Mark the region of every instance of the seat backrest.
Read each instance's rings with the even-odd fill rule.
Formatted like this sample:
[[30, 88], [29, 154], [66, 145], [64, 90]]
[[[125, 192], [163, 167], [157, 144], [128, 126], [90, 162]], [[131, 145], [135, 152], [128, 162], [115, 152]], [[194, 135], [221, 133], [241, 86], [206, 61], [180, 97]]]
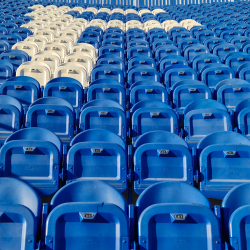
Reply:
[[137, 200], [136, 204], [137, 210], [137, 218], [139, 218], [140, 214], [148, 207], [155, 204], [166, 203], [178, 203], [199, 204], [211, 208], [211, 205], [208, 199], [200, 192], [195, 188], [187, 184], [179, 182], [160, 182], [149, 187], [141, 194]]
[[[55, 194], [51, 201], [52, 209], [62, 204], [70, 202], [93, 202], [108, 203], [116, 205], [126, 212], [127, 210], [127, 205], [124, 197], [114, 188], [104, 182], [91, 180], [80, 180], [82, 181], [77, 181], [67, 185], [60, 189], [61, 190]], [[88, 192], [84, 191], [88, 190]]]

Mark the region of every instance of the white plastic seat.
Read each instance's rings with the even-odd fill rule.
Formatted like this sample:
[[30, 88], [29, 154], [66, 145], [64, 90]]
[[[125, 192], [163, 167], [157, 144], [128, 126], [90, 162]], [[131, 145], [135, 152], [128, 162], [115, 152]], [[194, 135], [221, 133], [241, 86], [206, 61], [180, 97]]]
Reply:
[[85, 43], [78, 43], [78, 44], [73, 47], [72, 47], [70, 52], [72, 53], [77, 52], [83, 52], [89, 55], [90, 55], [90, 56], [93, 60], [94, 64], [95, 64], [97, 57], [96, 50], [92, 45]]
[[98, 13], [103, 12], [105, 12], [109, 14], [110, 15], [111, 14], [111, 10], [107, 8], [100, 8], [98, 11]]
[[62, 36], [68, 37], [72, 39], [74, 43], [76, 43], [78, 39], [78, 33], [75, 31], [71, 29], [66, 29], [62, 31], [60, 31], [59, 36], [59, 37]]
[[138, 16], [140, 16], [145, 13], [151, 13], [151, 11], [147, 9], [142, 9], [144, 10], [140, 10], [138, 14], [140, 15]]
[[34, 15], [35, 14], [36, 14], [36, 18], [34, 19], [37, 19], [42, 17], [47, 13], [45, 13], [42, 11], [35, 11]]
[[114, 9], [113, 9], [111, 13], [114, 14], [112, 13], [117, 13], [126, 14], [123, 12], [125, 11], [120, 8], [116, 8]]
[[86, 53], [80, 52], [82, 53], [76, 52], [69, 54], [65, 59], [65, 63], [70, 62], [80, 63], [82, 65], [87, 69], [88, 77], [88, 82], [90, 79], [90, 75], [94, 65], [93, 62], [93, 61], [90, 55]]
[[126, 15], [130, 13], [138, 14], [138, 12], [134, 9], [127, 9], [125, 12]]
[[35, 42], [27, 41], [21, 41], [17, 43], [12, 46], [12, 50], [17, 49], [17, 50], [21, 50], [27, 53], [31, 58], [37, 53], [38, 53], [39, 49], [39, 47]]
[[32, 25], [36, 25], [37, 27], [37, 29], [43, 29], [46, 24], [45, 22], [40, 19], [38, 19], [36, 20], [31, 21], [27, 24]]
[[56, 37], [57, 36], [58, 36], [60, 31], [61, 31], [60, 27], [56, 25], [52, 24], [55, 22], [52, 22], [51, 24], [47, 26], [47, 30], [48, 29], [54, 32]]
[[40, 86], [45, 86], [48, 81], [50, 80], [51, 72], [49, 65], [43, 62], [33, 61], [29, 61], [31, 62], [26, 62], [19, 66], [16, 73], [16, 76], [27, 76], [31, 77], [35, 79], [39, 82]]
[[32, 36], [28, 36], [24, 41], [27, 41], [36, 43], [38, 45], [39, 51], [43, 49], [42, 48], [45, 44], [49, 42], [47, 37], [46, 36], [38, 35], [30, 35]]
[[54, 40], [52, 39], [54, 39], [56, 35], [55, 35], [54, 31], [53, 31], [49, 29], [42, 29], [44, 30], [39, 30], [33, 35], [40, 35], [45, 36], [48, 40], [50, 42]]
[[64, 59], [68, 53], [67, 47], [62, 43], [56, 42], [50, 42], [43, 46], [42, 50], [45, 51], [52, 51], [58, 53], [61, 59], [62, 64], [64, 61]]
[[40, 4], [35, 4], [37, 5], [29, 6], [28, 8], [35, 10], [39, 9], [43, 9], [44, 7], [44, 6]]
[[51, 24], [58, 26], [60, 30], [60, 31], [64, 29], [65, 29], [66, 26], [64, 22], [58, 21], [56, 21]]
[[73, 8], [72, 11], [78, 11], [81, 15], [84, 10], [84, 8], [77, 6]]
[[[76, 31], [77, 36], [77, 40], [78, 40], [82, 32], [82, 31], [81, 27], [75, 26], [71, 25], [73, 26], [70, 25], [63, 30], [64, 31], [66, 31], [71, 33]], [[72, 34], [70, 35], [74, 37], [75, 40], [75, 34], [75, 33], [74, 34], [74, 35]]]
[[116, 25], [123, 26], [121, 27], [125, 28], [125, 25], [122, 21], [118, 20], [112, 20], [108, 22], [108, 26], [111, 25], [115, 24]]
[[64, 25], [65, 27], [69, 25], [70, 24], [70, 20], [67, 18], [63, 16], [65, 15], [58, 17], [55, 19], [55, 21], [64, 23]]
[[179, 23], [177, 21], [173, 20], [167, 20], [162, 23], [161, 24], [165, 30], [166, 26], [173, 25], [179, 25]]
[[61, 60], [60, 55], [58, 53], [50, 51], [42, 51], [33, 56], [31, 61], [34, 61], [43, 62], [50, 66], [51, 72], [51, 77], [53, 77], [55, 70], [60, 64]]
[[[85, 30], [85, 25], [84, 24], [79, 22], [77, 23], [72, 22], [69, 26], [66, 27], [69, 28], [77, 28], [78, 30], [78, 34], [80, 37], [81, 33]], [[79, 33], [80, 31], [80, 35]]]
[[33, 32], [34, 33], [35, 33], [39, 30], [38, 29], [37, 25], [33, 24], [30, 24], [29, 23], [21, 25], [21, 27], [27, 28]]
[[165, 12], [167, 12], [162, 9], [155, 9], [152, 11], [153, 15], [157, 15], [156, 14]]
[[140, 21], [134, 20], [130, 20], [132, 21], [128, 21], [126, 24], [126, 26], [135, 25], [143, 25]]
[[97, 24], [95, 23], [99, 24], [100, 23], [105, 26], [108, 24], [103, 20], [101, 19], [93, 19], [92, 22], [91, 20], [89, 24], [92, 25]]
[[86, 19], [82, 18], [78, 18], [74, 19], [72, 23], [82, 23], [86, 26], [85, 27], [88, 25], [88, 21]]
[[68, 19], [70, 23], [74, 20], [73, 16], [68, 14], [65, 14], [61, 17]]
[[50, 20], [50, 24], [54, 24], [53, 23], [56, 19], [57, 18], [54, 14], [50, 14], [45, 16], [41, 19], [45, 18], [49, 18]]
[[83, 87], [88, 87], [88, 77], [87, 70], [82, 64], [73, 62], [69, 62], [62, 64], [55, 70], [54, 77], [69, 77], [73, 78], [77, 80], [81, 83]]
[[65, 36], [61, 36], [56, 38], [53, 40], [53, 42], [60, 43], [64, 44], [67, 48], [68, 51], [70, 51], [70, 50], [74, 45], [74, 40], [73, 42], [72, 38]]
[[130, 30], [128, 29], [138, 28], [144, 31], [143, 25], [130, 25], [126, 26], [126, 31]]
[[23, 16], [28, 16], [33, 18], [34, 20], [38, 18], [39, 18], [36, 13], [32, 12], [31, 13], [27, 13]]
[[196, 21], [192, 19], [185, 19], [181, 21], [180, 24], [181, 25], [183, 26], [183, 24], [187, 24], [196, 23]]
[[59, 6], [59, 10], [66, 12], [70, 11], [72, 9], [68, 6], [61, 6], [60, 8]]
[[147, 27], [153, 25], [159, 25], [161, 24], [157, 21], [153, 20], [148, 20], [150, 21], [146, 21], [144, 24], [144, 27]]
[[85, 12], [89, 12], [89, 11], [94, 13], [95, 15], [99, 12], [98, 11], [96, 8], [92, 7], [88, 7], [88, 8], [83, 11]]

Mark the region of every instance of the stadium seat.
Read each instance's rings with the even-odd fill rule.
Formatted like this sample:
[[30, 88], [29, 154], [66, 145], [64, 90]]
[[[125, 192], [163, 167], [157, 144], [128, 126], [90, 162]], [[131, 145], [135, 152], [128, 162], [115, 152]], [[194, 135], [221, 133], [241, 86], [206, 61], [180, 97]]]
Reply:
[[20, 179], [28, 184], [36, 190], [40, 196], [48, 196], [56, 192], [59, 187], [59, 174], [62, 156], [62, 144], [59, 138], [49, 130], [41, 128], [27, 128], [15, 132], [8, 137], [1, 149], [0, 154], [0, 163], [3, 167], [2, 173], [2, 177], [13, 177], [17, 179]]
[[196, 147], [200, 140], [210, 133], [221, 131], [232, 131], [232, 124], [231, 119], [226, 107], [222, 104], [214, 100], [208, 99], [202, 99], [191, 102], [189, 105], [187, 105], [183, 112], [184, 116], [184, 122], [185, 140], [189, 143], [190, 147]]
[[106, 129], [118, 135], [126, 142], [127, 125], [126, 124], [126, 116], [125, 111], [120, 104], [112, 100], [98, 99], [89, 102], [82, 107], [80, 115], [79, 127], [81, 131], [92, 129]]
[[240, 50], [233, 44], [228, 43], [224, 42], [226, 43], [221, 43], [213, 47], [213, 54], [217, 55], [221, 60], [223, 64], [224, 62], [225, 64], [225, 59], [227, 55], [233, 52], [237, 52]]
[[160, 181], [174, 181], [183, 182], [192, 185], [194, 184], [193, 178], [194, 172], [191, 155], [188, 144], [181, 138], [177, 135], [165, 131], [155, 130], [157, 131], [148, 132], [139, 137], [134, 144], [134, 170], [135, 174], [134, 189], [136, 193], [140, 194], [148, 187]]
[[86, 180], [101, 180], [106, 182], [117, 189], [121, 193], [125, 191], [127, 186], [127, 153], [126, 144], [119, 136], [110, 131], [102, 129], [90, 129], [80, 133], [72, 140], [70, 145], [71, 147], [67, 156], [67, 184], [73, 181]]
[[40, 94], [40, 86], [38, 82], [33, 78], [26, 76], [21, 76], [17, 77], [13, 77], [7, 80], [1, 84], [0, 89], [0, 95], [4, 95], [11, 96], [15, 98], [22, 104], [24, 111], [25, 115], [29, 106], [29, 105], [39, 98]]
[[124, 85], [114, 80], [102, 79], [94, 81], [90, 84], [88, 89], [87, 96], [87, 100], [88, 102], [93, 100], [102, 99], [111, 100], [115, 101], [120, 104], [123, 108], [125, 111], [126, 109], [126, 95]]
[[201, 82], [196, 80], [184, 80], [178, 82], [173, 85], [172, 90], [172, 97], [173, 109], [179, 113], [179, 114], [183, 114], [183, 112], [186, 106], [192, 102], [199, 99], [212, 99], [212, 94], [208, 86]]
[[83, 87], [81, 83], [75, 79], [74, 78], [66, 77], [60, 77], [52, 79], [45, 85], [43, 93], [43, 97], [55, 97], [63, 99], [71, 104], [75, 110], [79, 112], [81, 108], [84, 101], [83, 91]]
[[220, 225], [216, 216], [213, 212], [209, 200], [196, 189], [188, 184], [184, 183], [168, 181], [169, 182], [161, 182], [148, 187], [139, 197], [136, 203], [136, 207], [138, 226], [138, 239], [140, 249], [145, 249], [147, 250], [154, 249], [158, 250], [167, 248], [174, 249], [196, 249], [200, 247], [206, 249], [221, 249], [221, 240]]
[[45, 244], [46, 248], [52, 248], [56, 250], [63, 249], [71, 249], [77, 247], [81, 249], [89, 246], [92, 248], [101, 248], [105, 245], [108, 249], [115, 250], [121, 249], [128, 250], [130, 249], [129, 226], [127, 215], [127, 205], [125, 200], [121, 194], [112, 187], [105, 183], [100, 181], [88, 180], [83, 180], [71, 183], [62, 188], [53, 198], [51, 201], [51, 211], [47, 220], [46, 227]]
[[61, 139], [64, 144], [69, 144], [74, 135], [75, 117], [74, 110], [71, 104], [64, 100], [60, 98], [54, 97], [45, 97], [37, 100], [30, 105], [26, 115], [26, 123], [25, 125], [27, 128], [32, 127], [36, 127], [45, 128], [53, 132]]
[[242, 183], [248, 182], [250, 181], [249, 172], [246, 166], [248, 166], [250, 152], [249, 147], [250, 143], [248, 138], [235, 132], [225, 131], [216, 132], [206, 136], [200, 141], [197, 147], [201, 176], [200, 189], [202, 193], [209, 197], [219, 199], [223, 199], [228, 192], [234, 187]]
[[158, 130], [167, 131], [175, 134], [179, 134], [178, 127], [178, 119], [176, 114], [169, 105], [163, 102], [159, 101], [142, 101], [135, 104], [131, 109], [131, 129], [132, 127], [131, 134], [133, 143], [142, 135], [146, 133], [151, 131]]
[[40, 198], [34, 190], [28, 185], [22, 181], [17, 179], [11, 178], [2, 177], [0, 180], [0, 209], [1, 219], [0, 228], [1, 232], [0, 245], [3, 250], [7, 249], [11, 250], [18, 249], [36, 249], [36, 245], [38, 236], [40, 231], [39, 229], [41, 222], [41, 202]]

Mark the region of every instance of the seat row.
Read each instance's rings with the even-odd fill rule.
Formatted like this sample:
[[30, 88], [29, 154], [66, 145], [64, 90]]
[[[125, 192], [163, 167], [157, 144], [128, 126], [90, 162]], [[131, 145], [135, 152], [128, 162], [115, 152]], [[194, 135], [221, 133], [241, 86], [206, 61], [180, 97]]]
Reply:
[[[194, 249], [198, 247], [205, 249], [228, 249], [228, 245], [243, 250], [248, 246], [248, 234], [244, 232], [248, 225], [248, 221], [244, 218], [249, 217], [249, 184], [240, 185], [230, 191], [222, 203], [222, 207], [216, 206], [213, 211], [209, 200], [196, 189], [183, 183], [163, 182], [156, 184], [146, 189], [138, 198], [135, 207], [131, 205], [127, 206], [125, 199], [114, 189], [101, 181], [78, 181], [67, 185], [55, 194], [50, 204], [44, 204], [42, 209], [40, 198], [28, 185], [21, 181], [10, 178], [0, 178], [0, 198], [1, 220], [2, 236], [0, 242], [3, 249], [14, 249], [22, 247], [26, 249], [71, 249], [88, 247], [99, 248], [105, 244], [105, 249], [122, 249], [126, 250], [176, 248]], [[223, 226], [221, 230], [220, 220]], [[37, 235], [41, 233], [41, 238]]]

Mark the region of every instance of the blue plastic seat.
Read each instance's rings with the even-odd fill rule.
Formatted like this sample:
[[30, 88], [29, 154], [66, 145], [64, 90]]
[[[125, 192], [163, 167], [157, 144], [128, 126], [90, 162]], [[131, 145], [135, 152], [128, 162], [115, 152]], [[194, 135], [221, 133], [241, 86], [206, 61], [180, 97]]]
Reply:
[[221, 249], [221, 242], [220, 225], [219, 221], [213, 212], [209, 201], [201, 192], [190, 185], [184, 183], [168, 181], [169, 182], [160, 182], [149, 187], [138, 197], [136, 204], [136, 209], [138, 220], [138, 233], [139, 249], [151, 250], [170, 249], [199, 249], [214, 250]]
[[[133, 29], [129, 29], [126, 33], [126, 36], [133, 34], [140, 34], [145, 35], [144, 31], [142, 29], [138, 28], [131, 28]], [[146, 39], [141, 39], [144, 40]]]
[[27, 38], [29, 36], [33, 34], [32, 31], [27, 28], [21, 27], [17, 28], [16, 28], [9, 30], [9, 34], [16, 34], [22, 37], [23, 40]]
[[190, 45], [185, 48], [184, 52], [184, 56], [187, 60], [189, 63], [190, 65], [193, 61], [193, 60], [197, 55], [206, 53], [210, 53], [208, 48], [204, 45], [196, 44], [194, 45]]
[[16, 77], [13, 77], [7, 80], [1, 84], [0, 89], [0, 95], [4, 95], [11, 96], [15, 98], [22, 104], [24, 111], [25, 115], [30, 104], [32, 103], [39, 98], [40, 94], [40, 86], [38, 82], [33, 78], [26, 76], [20, 76]]
[[92, 129], [81, 132], [71, 142], [70, 146], [71, 146], [67, 156], [67, 170], [69, 174], [67, 174], [67, 183], [75, 181], [92, 179], [90, 180], [102, 180], [114, 187], [121, 193], [125, 191], [127, 186], [127, 154], [126, 143], [117, 135], [110, 131], [102, 129]]
[[243, 64], [238, 68], [237, 73], [237, 74], [239, 78], [247, 81], [250, 82], [249, 74], [250, 72], [250, 62], [248, 62]]
[[162, 45], [174, 45], [174, 42], [170, 40], [166, 39], [157, 39], [157, 40], [153, 42], [151, 46], [153, 51], [155, 51], [156, 48]]
[[250, 181], [249, 171], [247, 167], [250, 159], [250, 140], [244, 136], [234, 132], [227, 131], [223, 132], [221, 131], [206, 136], [199, 143], [197, 147], [199, 158], [199, 165], [201, 173], [202, 182], [200, 184], [200, 191], [210, 198], [223, 199], [229, 190], [242, 183]]
[[233, 52], [229, 54], [228, 54], [225, 59], [225, 64], [233, 69], [235, 73], [238, 72], [238, 68], [243, 64], [250, 62], [250, 55], [244, 52]]
[[175, 46], [171, 45], [162, 45], [158, 47], [157, 47], [154, 52], [155, 52], [155, 58], [157, 62], [158, 60], [158, 64], [159, 63], [161, 59], [167, 56], [170, 56], [181, 55], [181, 53], [179, 49]]
[[124, 35], [122, 34], [120, 34], [116, 32], [107, 32], [109, 33], [105, 33], [103, 37], [103, 40], [114, 39], [116, 39], [123, 42], [124, 40]]
[[[161, 34], [159, 35], [163, 34], [167, 34], [165, 30], [162, 28], [151, 28], [153, 29], [149, 29], [147, 33], [147, 35], [148, 39], [151, 35], [156, 34]], [[168, 38], [169, 40], [169, 37]]]
[[5, 95], [0, 95], [0, 141], [0, 145], [2, 145], [6, 138], [14, 132], [20, 129], [22, 125], [23, 111], [23, 110], [22, 106], [18, 100], [13, 97]]
[[152, 66], [145, 66], [141, 65], [139, 66], [134, 66], [129, 69], [127, 77], [128, 85], [127, 87], [129, 87], [134, 83], [140, 81], [155, 81], [160, 82], [160, 78], [159, 74], [156, 69], [151, 67]]
[[142, 101], [137, 103], [132, 107], [131, 112], [132, 139], [133, 143], [142, 135], [148, 132], [158, 130], [167, 131], [175, 134], [179, 134], [178, 127], [178, 119], [176, 114], [169, 105], [163, 102], [159, 101], [153, 101]]
[[106, 54], [112, 55], [113, 56], [117, 56], [123, 58], [124, 58], [124, 51], [120, 46], [112, 45], [106, 45], [101, 47], [100, 46], [99, 52], [99, 56]]
[[164, 31], [165, 32], [157, 32], [150, 35], [148, 37], [150, 44], [154, 43], [156, 41], [170, 39], [169, 35]]
[[175, 181], [182, 182], [193, 185], [194, 183], [193, 179], [194, 171], [192, 161], [192, 157], [187, 143], [177, 135], [164, 131], [157, 130], [155, 131], [146, 133], [139, 137], [134, 144], [134, 172], [137, 177], [134, 182], [134, 189], [136, 193], [140, 194], [148, 187], [156, 183], [163, 181]]
[[89, 102], [93, 100], [101, 99], [112, 100], [118, 103], [122, 106], [125, 111], [126, 107], [126, 94], [125, 90], [124, 85], [114, 80], [106, 79], [100, 79], [102, 80], [97, 80], [91, 83], [89, 86], [87, 94], [87, 101]]
[[200, 76], [201, 81], [206, 84], [209, 88], [214, 89], [216, 85], [220, 82], [224, 80], [229, 79], [235, 78], [235, 74], [233, 70], [230, 67], [223, 64], [213, 63], [209, 64], [207, 64], [202, 70]]
[[168, 32], [169, 35], [171, 35], [169, 36], [173, 38], [173, 36], [175, 33], [186, 32], [187, 32], [187, 29], [183, 27], [175, 27], [171, 28]]
[[212, 99], [212, 94], [208, 86], [201, 82], [196, 80], [184, 80], [178, 82], [174, 84], [172, 88], [173, 104], [173, 109], [179, 113], [180, 114], [182, 114], [186, 106], [192, 102], [199, 99]]
[[136, 33], [132, 34], [128, 34], [126, 37], [127, 42], [134, 41], [132, 40], [136, 40], [138, 39], [147, 41], [147, 38], [145, 34], [139, 33]]
[[101, 181], [85, 180], [74, 182], [65, 186], [55, 195], [51, 201], [51, 211], [47, 219], [45, 239], [45, 245], [48, 250], [50, 248], [56, 250], [77, 248], [80, 249], [86, 248], [99, 249], [104, 246], [111, 250], [117, 250], [121, 249], [130, 250], [129, 225], [127, 214], [127, 205], [125, 200], [119, 192], [109, 185]]
[[225, 59], [227, 56], [229, 54], [233, 52], [238, 52], [239, 50], [236, 46], [230, 43], [221, 43], [217, 45], [213, 48], [213, 54], [217, 55], [217, 56], [221, 59], [222, 63], [225, 63]]
[[12, 177], [22, 180], [34, 188], [40, 196], [47, 196], [52, 194], [58, 190], [59, 186], [59, 173], [62, 156], [62, 144], [59, 138], [55, 134], [48, 130], [41, 128], [29, 128], [20, 130], [10, 135], [6, 140], [0, 151], [0, 163], [3, 167], [2, 173], [2, 177]]
[[214, 63], [212, 64], [218, 63], [216, 64], [221, 64], [221, 61], [219, 57], [215, 55], [208, 53], [201, 53], [203, 54], [199, 54], [193, 58], [192, 67], [197, 73], [199, 75], [202, 71], [202, 70], [206, 65], [210, 64]]
[[172, 88], [174, 84], [180, 81], [185, 80], [189, 80], [187, 79], [193, 80], [197, 80], [197, 74], [193, 69], [188, 66], [179, 64], [175, 64], [166, 68], [161, 72], [163, 81], [165, 84], [167, 89]]
[[108, 79], [117, 81], [121, 83], [124, 83], [124, 72], [119, 68], [121, 67], [111, 65], [101, 64], [92, 69], [91, 76], [91, 80], [92, 82], [96, 80], [104, 79]]
[[230, 40], [230, 44], [231, 43], [238, 47], [239, 50], [242, 51], [243, 46], [246, 42], [250, 42], [250, 38], [249, 37], [241, 36], [237, 36], [233, 38]]
[[45, 97], [39, 99], [35, 101], [30, 105], [26, 115], [26, 124], [25, 124], [27, 128], [34, 127], [38, 127], [47, 129], [53, 132], [61, 139], [64, 144], [69, 144], [74, 135], [75, 116], [74, 109], [70, 103], [60, 98], [54, 97]]
[[12, 178], [0, 178], [0, 212], [1, 216], [0, 231], [1, 231], [0, 244], [2, 249], [7, 249], [11, 250], [18, 249], [36, 249], [37, 236], [39, 232], [40, 223], [41, 215], [41, 201], [39, 197], [35, 191], [29, 186], [25, 183], [19, 180]]
[[250, 211], [249, 208], [249, 183], [245, 183], [240, 185], [239, 185], [230, 190], [224, 198], [222, 202], [222, 206], [221, 210], [222, 210], [223, 228], [225, 239], [230, 243], [232, 250], [233, 248], [244, 249], [249, 249], [249, 237], [248, 233], [249, 227], [248, 219]]
[[11, 46], [10, 45], [8, 42], [1, 40], [0, 41], [0, 53], [4, 52], [10, 49]]
[[231, 30], [224, 31], [220, 34], [220, 38], [224, 39], [224, 41], [225, 39], [227, 43], [228, 42], [233, 38], [237, 36], [241, 36], [242, 35], [241, 32], [238, 31], [233, 29], [229, 29]]
[[203, 30], [207, 30], [208, 29], [204, 26], [195, 26], [191, 28], [190, 31], [193, 37], [196, 37], [197, 33], [203, 31]]
[[0, 54], [0, 60], [3, 60], [12, 64], [14, 68], [15, 73], [17, 69], [21, 64], [22, 64], [28, 61], [29, 60], [29, 56], [26, 52], [21, 50], [16, 50], [17, 49], [13, 50], [8, 50], [3, 53]]
[[118, 103], [112, 100], [101, 99], [97, 99], [89, 102], [82, 107], [80, 115], [79, 128], [83, 131], [91, 129], [106, 129], [118, 135], [126, 142], [126, 135], [127, 131], [126, 116], [125, 112], [122, 106]]
[[103, 37], [103, 33], [104, 33], [102, 29], [100, 27], [94, 26], [90, 26], [92, 27], [88, 27], [83, 31], [98, 32], [99, 33], [101, 37]]
[[204, 41], [204, 45], [207, 46], [211, 54], [211, 51], [212, 53], [214, 47], [221, 43], [227, 42], [224, 40], [224, 39], [216, 37], [216, 38], [214, 37], [212, 38], [207, 39]]
[[214, 132], [232, 131], [232, 126], [231, 119], [226, 107], [221, 103], [214, 100], [208, 99], [201, 99], [192, 102], [188, 105], [186, 107], [183, 112], [184, 116], [184, 120], [185, 140], [189, 143], [190, 147], [196, 147], [200, 140], [202, 139], [207, 135]]
[[173, 41], [177, 46], [183, 39], [187, 40], [185, 39], [189, 39], [193, 38], [192, 34], [189, 32], [185, 31], [185, 32], [183, 31], [181, 32], [177, 32], [172, 35], [173, 37]]
[[196, 34], [196, 39], [197, 39], [202, 43], [207, 39], [214, 37], [217, 37], [216, 33], [212, 31], [208, 30], [204, 30], [199, 32]]
[[11, 47], [15, 44], [20, 41], [22, 41], [22, 37], [18, 35], [14, 34], [9, 34], [5, 35], [0, 35], [0, 39], [1, 41], [5, 41], [9, 43], [10, 47]]
[[243, 100], [250, 98], [250, 83], [244, 80], [240, 79], [227, 79], [218, 83], [215, 88], [215, 92], [217, 97], [217, 100], [225, 105], [229, 111], [233, 110], [237, 104]]
[[103, 46], [107, 45], [111, 45], [120, 46], [123, 50], [125, 47], [124, 42], [117, 39], [106, 39], [108, 40], [103, 40], [102, 45]]
[[83, 92], [83, 88], [81, 83], [74, 79], [69, 77], [59, 77], [51, 80], [46, 84], [43, 93], [43, 97], [55, 97], [60, 98], [68, 102], [72, 105], [75, 110], [80, 110], [82, 106], [84, 100]]
[[125, 64], [123, 59], [121, 57], [115, 56], [109, 54], [105, 54], [98, 57], [97, 62], [97, 66], [108, 66], [106, 67], [113, 66], [119, 67], [123, 72], [124, 74], [124, 78], [126, 75]]
[[129, 48], [128, 47], [127, 54], [127, 58], [129, 59], [136, 56], [143, 56], [152, 57], [152, 52], [150, 48], [143, 46], [134, 46]]
[[150, 66], [154, 68], [156, 68], [156, 64], [154, 59], [152, 57], [144, 56], [133, 56], [135, 57], [131, 57], [128, 61], [128, 70], [131, 70], [129, 69], [135, 66]]
[[144, 46], [149, 48], [149, 44], [146, 40], [140, 39], [137, 39], [133, 40], [127, 43], [127, 48], [129, 49], [130, 47], [137, 46]]
[[131, 85], [130, 90], [130, 105], [132, 106], [137, 103], [141, 101], [161, 101], [167, 103], [168, 103], [168, 93], [165, 87], [161, 83], [153, 81], [138, 81]]
[[85, 29], [84, 33], [83, 31], [79, 39], [89, 39], [87, 38], [96, 39], [94, 40], [98, 41], [99, 44], [101, 44], [101, 36], [99, 32], [91, 31], [86, 31]]
[[0, 84], [1, 84], [5, 81], [14, 76], [14, 69], [13, 65], [9, 62], [4, 60], [0, 60]]
[[182, 53], [183, 53], [186, 47], [189, 46], [199, 44], [201, 43], [196, 39], [187, 37], [186, 38], [182, 38], [178, 43], [177, 45], [181, 52]]
[[161, 59], [159, 63], [159, 71], [161, 72], [166, 68], [173, 65], [188, 65], [188, 63], [184, 57], [177, 55], [174, 55], [170, 56], [166, 56]]

